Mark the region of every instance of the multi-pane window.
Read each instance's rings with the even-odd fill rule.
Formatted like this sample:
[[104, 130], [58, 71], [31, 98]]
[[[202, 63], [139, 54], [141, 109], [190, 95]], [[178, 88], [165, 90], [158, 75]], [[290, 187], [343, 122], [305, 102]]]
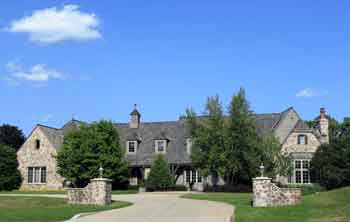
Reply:
[[307, 143], [307, 136], [305, 135], [298, 135], [298, 144], [301, 145], [306, 145]]
[[166, 153], [166, 149], [167, 141], [165, 140], [156, 140], [155, 143], [155, 149], [156, 153]]
[[129, 154], [136, 153], [137, 149], [137, 141], [127, 141], [127, 150]]
[[294, 163], [294, 174], [295, 178], [294, 182], [298, 184], [306, 184], [310, 183], [310, 175], [309, 171], [310, 165], [310, 160], [295, 160]]
[[46, 183], [47, 179], [47, 174], [46, 167], [28, 167], [28, 183], [38, 184], [39, 183]]
[[202, 181], [202, 177], [199, 171], [195, 170], [186, 170], [185, 173], [185, 182], [188, 183], [201, 183]]

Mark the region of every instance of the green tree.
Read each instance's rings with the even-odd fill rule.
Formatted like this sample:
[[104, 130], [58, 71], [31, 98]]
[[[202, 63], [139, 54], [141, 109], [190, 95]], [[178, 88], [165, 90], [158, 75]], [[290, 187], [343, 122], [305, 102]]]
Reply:
[[261, 149], [262, 154], [261, 155], [262, 163], [264, 164], [265, 168], [265, 175], [271, 178], [273, 178], [277, 175], [284, 176], [290, 175], [292, 171], [292, 160], [290, 156], [285, 154], [281, 152], [281, 145], [278, 139], [272, 134], [268, 134], [261, 138], [259, 138], [259, 146]]
[[336, 136], [330, 142], [330, 144], [324, 144], [319, 147], [314, 156], [311, 162], [311, 168], [312, 172], [316, 177], [318, 179], [320, 184], [328, 189], [332, 189], [344, 186], [350, 186], [350, 120], [345, 119], [338, 129], [335, 134]]
[[171, 173], [168, 164], [163, 155], [158, 155], [153, 164], [151, 168], [151, 169], [150, 173], [146, 182], [146, 186], [148, 190], [153, 191], [155, 191], [160, 190], [158, 191], [166, 190], [170, 188], [174, 185], [174, 179], [171, 175]]
[[193, 145], [191, 158], [195, 167], [200, 169], [203, 176], [221, 176], [225, 178], [227, 183], [232, 185], [239, 184], [251, 184], [251, 178], [258, 174], [259, 166], [263, 162], [266, 167], [266, 172], [270, 175], [286, 175], [290, 170], [290, 159], [281, 154], [281, 146], [278, 140], [272, 135], [267, 135], [264, 137], [259, 137], [257, 133], [256, 124], [253, 112], [250, 109], [249, 103], [246, 99], [245, 92], [242, 87], [237, 94], [233, 96], [228, 111], [228, 116], [224, 117], [220, 102], [218, 96], [208, 98], [206, 107], [205, 116], [199, 118], [192, 109], [186, 109], [186, 123], [188, 124], [193, 141]]
[[24, 143], [25, 139], [23, 132], [19, 129], [18, 128], [18, 127], [7, 124], [2, 124], [4, 125], [0, 126], [0, 144], [8, 145], [9, 146], [13, 148], [17, 151], [21, 146]]
[[63, 145], [59, 151], [57, 157], [58, 170], [59, 174], [72, 182], [75, 187], [82, 187], [88, 184], [89, 180], [93, 178], [98, 177], [100, 164], [104, 169], [103, 176], [114, 180], [114, 184], [121, 184], [127, 181], [128, 177], [128, 164], [124, 157], [124, 151], [120, 145], [120, 139], [117, 131], [112, 122], [104, 120], [99, 122], [91, 125], [82, 125], [80, 130], [72, 132], [65, 137]]
[[249, 104], [246, 99], [245, 92], [242, 87], [237, 94], [233, 96], [229, 108], [228, 126], [226, 129], [226, 143], [224, 155], [225, 157], [225, 163], [224, 167], [225, 171], [225, 176], [229, 184], [250, 184], [252, 176], [256, 176], [260, 164], [262, 160], [262, 148], [258, 145], [259, 140], [252, 111], [251, 112]]
[[196, 115], [193, 110], [187, 110], [187, 119], [190, 126], [190, 129], [193, 140], [193, 145], [191, 157], [195, 167], [200, 169], [203, 176], [212, 175], [214, 184], [215, 184], [217, 176], [222, 175], [223, 156], [224, 146], [224, 120], [222, 108], [218, 95], [214, 97], [208, 97], [205, 112], [206, 118], [197, 119]]
[[18, 165], [16, 153], [15, 149], [12, 148], [6, 145], [0, 144], [0, 154], [1, 152], [0, 159], [0, 190], [12, 190], [16, 189], [20, 186], [21, 182], [21, 176], [19, 171], [18, 170]]

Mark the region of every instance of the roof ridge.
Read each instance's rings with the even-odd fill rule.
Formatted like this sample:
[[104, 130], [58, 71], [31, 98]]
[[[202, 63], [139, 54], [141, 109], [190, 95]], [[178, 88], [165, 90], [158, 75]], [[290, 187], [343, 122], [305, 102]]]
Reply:
[[37, 126], [47, 128], [57, 130], [61, 130], [58, 128], [49, 126], [42, 124], [37, 124]]

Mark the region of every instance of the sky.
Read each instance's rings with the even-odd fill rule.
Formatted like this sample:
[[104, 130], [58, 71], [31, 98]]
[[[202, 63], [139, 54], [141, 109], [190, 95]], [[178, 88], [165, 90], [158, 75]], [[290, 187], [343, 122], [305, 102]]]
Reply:
[[245, 88], [252, 110], [257, 113], [279, 112], [293, 106], [303, 119], [312, 119], [318, 115], [320, 107], [325, 107], [329, 114], [339, 120], [349, 115], [350, 79], [350, 2], [345, 0], [333, 1], [302, 0], [298, 1], [264, 1], [146, 0], [52, 1], [15, 0], [1, 2], [0, 14], [0, 124], [6, 123], [18, 126], [28, 135], [37, 123], [58, 127], [73, 118], [89, 122], [106, 119], [118, 122], [128, 122], [130, 113], [136, 103], [144, 121], [177, 120], [190, 105], [199, 113], [203, 112], [207, 97], [218, 94], [226, 110], [231, 98], [241, 87]]

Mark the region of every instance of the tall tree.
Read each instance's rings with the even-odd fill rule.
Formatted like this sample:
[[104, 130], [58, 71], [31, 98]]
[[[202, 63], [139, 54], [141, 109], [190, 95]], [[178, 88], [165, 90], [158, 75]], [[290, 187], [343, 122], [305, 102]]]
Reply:
[[0, 126], [0, 144], [3, 144], [9, 146], [13, 148], [17, 151], [25, 141], [25, 137], [23, 133], [18, 127], [7, 124], [2, 124], [4, 125]]
[[246, 184], [250, 183], [252, 177], [256, 175], [257, 171], [262, 160], [261, 157], [262, 152], [258, 144], [259, 139], [257, 133], [254, 118], [248, 102], [246, 99], [245, 92], [242, 87], [237, 94], [233, 96], [229, 108], [229, 115], [228, 126], [225, 131], [226, 139], [225, 153], [224, 151], [225, 161], [224, 170], [227, 181], [231, 184], [235, 184], [239, 183]]
[[20, 173], [17, 168], [18, 168], [18, 165], [16, 153], [15, 149], [12, 148], [6, 145], [0, 144], [0, 190], [12, 190], [16, 189], [20, 186], [21, 182], [21, 177]]
[[99, 173], [99, 166], [102, 165], [104, 169], [104, 177], [113, 179], [115, 184], [121, 184], [128, 180], [128, 165], [124, 157], [124, 151], [120, 145], [120, 139], [117, 131], [113, 124], [109, 121], [103, 120], [99, 122], [88, 126], [81, 126], [80, 130], [72, 132], [64, 138], [64, 142], [62, 148], [59, 150], [57, 158], [58, 170], [59, 174], [66, 178], [78, 187], [83, 187], [93, 178], [98, 177]]
[[218, 175], [222, 175], [222, 166], [224, 146], [224, 121], [222, 107], [218, 96], [208, 97], [206, 106], [205, 113], [206, 118], [202, 118], [198, 120], [194, 112], [190, 110], [187, 111], [187, 116], [188, 122], [191, 126], [191, 130], [193, 141], [192, 155], [191, 156], [195, 167], [199, 168], [204, 176], [212, 175], [214, 180], [214, 184], [216, 183], [215, 179], [216, 179]]

